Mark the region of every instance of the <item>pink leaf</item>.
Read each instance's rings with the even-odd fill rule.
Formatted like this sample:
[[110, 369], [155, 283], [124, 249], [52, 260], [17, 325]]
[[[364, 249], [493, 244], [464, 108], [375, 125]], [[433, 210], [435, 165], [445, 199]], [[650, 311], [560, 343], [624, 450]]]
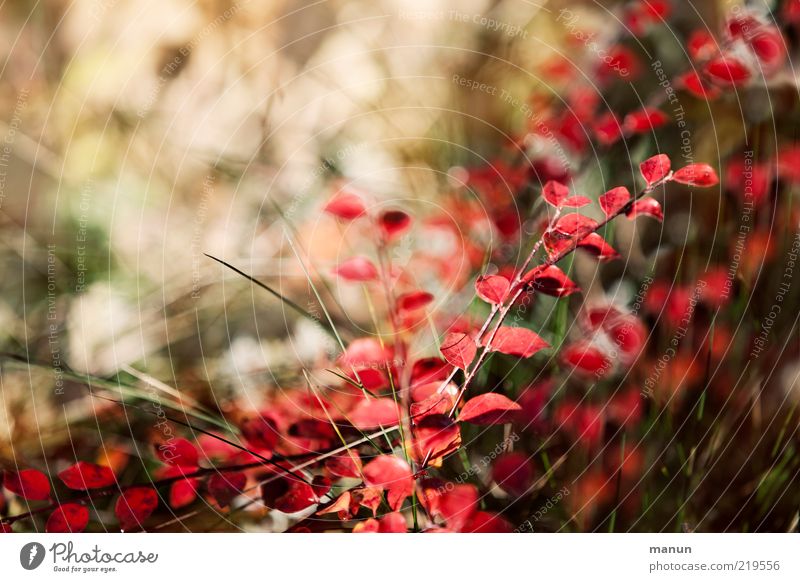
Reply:
[[365, 214], [366, 209], [360, 197], [352, 193], [342, 192], [329, 201], [324, 208], [324, 211], [337, 217], [343, 220], [353, 220]]
[[538, 334], [526, 328], [506, 326], [502, 326], [497, 331], [492, 341], [490, 350], [494, 352], [499, 352], [524, 358], [529, 358], [539, 351], [550, 346]]
[[89, 510], [83, 505], [72, 503], [66, 503], [59, 506], [49, 517], [45, 526], [46, 533], [80, 533], [85, 529], [89, 521]]
[[17, 472], [12, 472], [8, 471], [4, 472], [3, 485], [10, 491], [28, 500], [46, 500], [50, 498], [50, 483], [46, 475], [40, 471], [33, 469], [27, 469]]
[[631, 200], [631, 195], [626, 187], [616, 187], [599, 197], [599, 203], [604, 213], [609, 217], [614, 215], [621, 211]]
[[448, 363], [462, 370], [466, 370], [475, 357], [477, 351], [476, 346], [472, 338], [466, 334], [451, 332], [446, 335], [441, 345], [441, 352]]
[[378, 277], [378, 271], [374, 264], [369, 260], [363, 257], [354, 257], [347, 260], [334, 269], [334, 273], [343, 279], [353, 282], [364, 282], [376, 280]]
[[719, 179], [715, 171], [710, 165], [702, 163], [698, 163], [689, 165], [675, 172], [673, 180], [679, 183], [687, 185], [693, 185], [699, 187], [710, 187], [719, 183]]
[[477, 279], [475, 283], [477, 295], [483, 300], [491, 304], [497, 305], [503, 302], [509, 290], [510, 282], [505, 277], [496, 275], [490, 275], [488, 276], [482, 276]]
[[158, 496], [154, 488], [148, 487], [135, 487], [125, 490], [115, 504], [115, 514], [123, 531], [129, 530], [142, 527], [147, 518], [154, 512], [158, 504]]
[[671, 166], [671, 162], [668, 156], [663, 154], [659, 154], [648, 159], [640, 164], [640, 171], [648, 187], [663, 180], [669, 173]]
[[502, 424], [510, 421], [508, 418], [513, 413], [521, 410], [520, 405], [500, 394], [490, 392], [478, 396], [467, 401], [464, 405], [458, 418], [459, 422], [469, 422], [473, 424], [486, 425]]
[[61, 480], [68, 488], [76, 490], [85, 490], [106, 487], [113, 485], [116, 481], [113, 471], [108, 467], [81, 461], [60, 472], [58, 476]]
[[398, 309], [402, 311], [415, 311], [423, 308], [433, 301], [434, 297], [432, 294], [422, 291], [414, 291], [399, 296], [396, 301]]
[[353, 426], [361, 430], [368, 430], [397, 425], [399, 420], [399, 409], [396, 402], [391, 398], [379, 398], [377, 399], [365, 399], [360, 402], [349, 412], [347, 418]]
[[626, 215], [631, 220], [640, 215], [649, 216], [659, 221], [663, 221], [663, 212], [660, 203], [651, 197], [646, 197], [635, 202]]

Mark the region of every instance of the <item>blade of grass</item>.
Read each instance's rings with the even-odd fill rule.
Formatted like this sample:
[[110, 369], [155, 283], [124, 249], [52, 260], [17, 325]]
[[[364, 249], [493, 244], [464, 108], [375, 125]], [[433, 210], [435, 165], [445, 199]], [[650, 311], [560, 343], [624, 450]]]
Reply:
[[[205, 256], [217, 262], [245, 278], [257, 286], [265, 290], [281, 301], [297, 313], [315, 323], [321, 323], [315, 316], [304, 309], [297, 304], [269, 286], [227, 262], [208, 253], [204, 253]], [[338, 333], [333, 326], [332, 321], [325, 310], [328, 321], [328, 325], [322, 325], [323, 329], [330, 334], [341, 343], [341, 339]]]

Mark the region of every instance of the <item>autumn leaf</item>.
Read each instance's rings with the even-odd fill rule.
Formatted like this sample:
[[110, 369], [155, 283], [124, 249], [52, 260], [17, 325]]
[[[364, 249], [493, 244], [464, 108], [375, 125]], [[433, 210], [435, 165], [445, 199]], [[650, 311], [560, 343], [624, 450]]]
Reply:
[[475, 397], [467, 401], [462, 409], [458, 419], [461, 422], [468, 422], [473, 424], [484, 425], [502, 424], [508, 421], [510, 414], [521, 410], [520, 406], [506, 397], [497, 393], [490, 392]]
[[108, 467], [81, 461], [63, 470], [57, 475], [68, 488], [76, 490], [85, 490], [106, 487], [113, 485], [116, 481], [113, 471]]
[[31, 501], [46, 500], [50, 498], [50, 482], [46, 475], [40, 471], [33, 469], [27, 469], [17, 472], [5, 471], [3, 477], [3, 486], [13, 493]]
[[158, 504], [158, 495], [154, 488], [144, 487], [135, 487], [125, 490], [116, 502], [114, 511], [120, 526], [123, 531], [127, 531], [135, 528], [141, 528], [146, 520], [155, 510]]
[[466, 370], [475, 357], [477, 352], [477, 348], [472, 338], [464, 333], [455, 333], [451, 332], [446, 335], [441, 345], [440, 351], [448, 363], [462, 370]]

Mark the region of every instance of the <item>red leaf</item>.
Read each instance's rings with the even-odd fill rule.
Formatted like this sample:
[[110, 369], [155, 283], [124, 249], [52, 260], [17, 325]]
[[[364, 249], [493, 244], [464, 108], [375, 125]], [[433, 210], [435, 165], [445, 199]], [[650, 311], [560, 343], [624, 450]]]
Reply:
[[445, 361], [437, 357], [419, 359], [413, 364], [411, 375], [411, 386], [424, 384], [444, 379], [448, 376], [450, 368]]
[[344, 220], [352, 220], [365, 214], [366, 209], [360, 197], [354, 194], [344, 192], [339, 194], [326, 204], [324, 211], [337, 217]]
[[311, 486], [317, 498], [319, 498], [327, 494], [331, 489], [332, 484], [331, 480], [327, 477], [323, 475], [316, 475], [312, 480]]
[[[452, 407], [454, 402], [452, 396], [445, 392], [441, 393], [434, 391], [431, 395], [420, 401], [411, 403], [409, 410], [412, 418], [417, 423], [427, 416], [433, 415], [446, 414]], [[432, 383], [436, 391], [441, 383]], [[412, 391], [412, 398], [415, 396]]]
[[405, 518], [400, 512], [392, 512], [385, 515], [378, 520], [379, 524], [379, 533], [406, 533], [408, 528]]
[[510, 283], [505, 277], [496, 275], [490, 275], [488, 276], [482, 276], [477, 279], [475, 284], [477, 295], [483, 300], [491, 304], [497, 305], [502, 303], [509, 291]]
[[80, 533], [88, 526], [89, 514], [88, 508], [83, 505], [72, 503], [65, 503], [57, 508], [49, 517], [46, 523], [45, 530], [48, 533]]
[[502, 455], [495, 460], [492, 469], [492, 478], [503, 490], [518, 497], [524, 495], [528, 490], [533, 478], [534, 472], [533, 467], [528, 458], [525, 454], [517, 452], [511, 452]]
[[361, 430], [369, 430], [397, 425], [400, 417], [400, 410], [396, 402], [391, 398], [380, 398], [376, 399], [363, 399], [348, 413], [347, 418], [352, 425]]
[[613, 216], [623, 209], [630, 201], [631, 195], [626, 187], [616, 187], [599, 197], [599, 203], [606, 216]]
[[177, 438], [165, 442], [157, 446], [156, 451], [157, 455], [162, 462], [172, 466], [180, 466], [197, 467], [199, 459], [197, 448], [191, 442], [183, 438]]
[[543, 237], [544, 246], [550, 259], [556, 259], [573, 249], [575, 241], [573, 237], [564, 235], [555, 231], [546, 231]]
[[565, 215], [559, 219], [554, 228], [558, 232], [566, 236], [581, 238], [598, 227], [598, 223], [594, 220], [586, 216], [576, 213], [571, 213]]
[[663, 180], [669, 174], [671, 167], [671, 162], [668, 156], [664, 154], [659, 154], [648, 159], [640, 164], [640, 171], [648, 187]]
[[449, 528], [455, 531], [461, 531], [478, 508], [478, 492], [476, 486], [469, 484], [458, 484], [456, 485], [448, 484], [444, 486], [446, 491], [441, 494], [436, 503], [435, 514], [442, 517]]
[[106, 487], [113, 485], [116, 481], [113, 471], [108, 467], [81, 461], [60, 472], [58, 476], [61, 480], [68, 488], [76, 490], [85, 490]]
[[695, 96], [702, 99], [711, 100], [717, 99], [722, 94], [719, 88], [706, 83], [696, 71], [690, 71], [678, 78], [679, 85], [681, 85], [688, 91]]
[[250, 445], [265, 451], [272, 451], [278, 442], [280, 436], [275, 420], [261, 413], [258, 417], [245, 417], [240, 423], [239, 427], [245, 440]]
[[710, 165], [702, 163], [697, 163], [686, 166], [675, 172], [673, 179], [680, 184], [691, 185], [699, 187], [710, 187], [719, 183], [719, 179], [715, 171]]
[[588, 251], [592, 254], [599, 260], [603, 262], [617, 259], [620, 256], [615, 249], [604, 240], [603, 237], [596, 233], [592, 233], [582, 240], [578, 246]]
[[392, 455], [382, 455], [377, 457], [365, 466], [363, 470], [365, 482], [368, 486], [386, 490], [388, 493], [387, 498], [393, 510], [397, 510], [401, 506], [404, 499], [411, 495], [413, 488], [413, 474], [409, 465], [403, 460]]
[[169, 503], [171, 507], [177, 509], [191, 504], [196, 498], [200, 482], [198, 478], [188, 478], [176, 481], [170, 486]]
[[617, 142], [622, 136], [623, 131], [618, 119], [613, 113], [607, 113], [598, 119], [593, 126], [594, 131], [598, 141], [604, 145], [611, 145]]
[[474, 359], [477, 351], [476, 345], [471, 337], [462, 333], [448, 333], [445, 337], [440, 348], [442, 354], [448, 363], [460, 369], [465, 370]]
[[751, 76], [751, 72], [746, 65], [736, 58], [728, 56], [721, 56], [709, 62], [706, 66], [705, 72], [713, 79], [721, 83], [729, 85], [739, 85], [749, 80]]
[[775, 27], [761, 27], [761, 30], [749, 40], [749, 44], [766, 73], [770, 73], [774, 71], [783, 64], [787, 57], [782, 36], [779, 30]]
[[549, 347], [549, 344], [542, 339], [538, 334], [526, 328], [506, 326], [501, 326], [497, 331], [491, 343], [490, 351], [494, 352], [498, 352], [523, 358], [529, 358], [542, 349]]
[[508, 422], [507, 416], [522, 409], [519, 405], [501, 394], [490, 392], [478, 396], [467, 401], [464, 406], [458, 418], [459, 422], [469, 422], [473, 424], [484, 425], [503, 424]]
[[667, 120], [667, 116], [660, 110], [648, 107], [646, 107], [641, 110], [629, 113], [624, 120], [625, 129], [629, 132], [635, 134], [649, 132], [663, 126]]
[[341, 477], [360, 478], [361, 474], [362, 463], [359, 455], [357, 451], [352, 450], [345, 451], [326, 460], [325, 467], [330, 474], [335, 477]]
[[590, 204], [591, 200], [584, 196], [576, 195], [568, 198], [563, 201], [563, 207], [580, 208]]
[[369, 260], [363, 257], [354, 257], [342, 263], [334, 269], [334, 273], [343, 279], [353, 282], [364, 282], [376, 280], [378, 277], [378, 271], [374, 264]]
[[46, 475], [40, 471], [33, 469], [27, 469], [17, 472], [12, 472], [8, 471], [4, 472], [3, 485], [10, 491], [28, 500], [46, 500], [50, 498], [50, 483]]
[[423, 308], [433, 301], [434, 297], [432, 294], [422, 291], [416, 291], [400, 295], [397, 299], [397, 308], [401, 311], [415, 311]]
[[711, 34], [704, 29], [698, 29], [691, 34], [687, 42], [687, 49], [691, 58], [694, 60], [704, 61], [710, 58], [716, 54], [718, 50], [717, 42]]
[[590, 341], [582, 340], [564, 348], [561, 355], [563, 361], [577, 371], [581, 372], [586, 375], [591, 375], [602, 376], [611, 370], [611, 363], [606, 354], [597, 348]]
[[352, 497], [350, 491], [344, 491], [336, 500], [333, 504], [323, 508], [317, 512], [317, 515], [323, 515], [329, 513], [337, 513], [339, 518], [343, 520], [351, 518], [351, 511]]
[[545, 184], [542, 190], [542, 195], [547, 203], [557, 208], [560, 207], [569, 195], [569, 189], [563, 184], [552, 179]]
[[663, 221], [663, 212], [660, 203], [651, 197], [645, 197], [635, 202], [628, 212], [626, 214], [627, 217], [632, 220], [639, 215], [649, 216], [659, 221]]
[[247, 481], [246, 475], [242, 472], [234, 471], [235, 472], [217, 473], [213, 474], [209, 479], [207, 483], [207, 488], [208, 492], [221, 507], [228, 507], [235, 498], [244, 491]]
[[469, 533], [512, 533], [512, 527], [506, 520], [499, 516], [490, 512], [478, 511], [473, 515], [469, 521], [464, 527], [462, 531]]
[[158, 496], [154, 488], [148, 487], [134, 487], [123, 492], [115, 504], [115, 514], [123, 531], [131, 530], [138, 527], [142, 527], [147, 518], [154, 512], [158, 504]]
[[264, 483], [261, 488], [262, 498], [266, 506], [288, 514], [295, 513], [306, 509], [317, 503], [318, 499], [313, 489], [310, 485], [296, 477], [287, 478], [283, 477]]
[[390, 210], [381, 214], [379, 218], [379, 225], [386, 239], [391, 240], [396, 238], [404, 233], [411, 225], [411, 217], [405, 212], [398, 210]]
[[413, 430], [413, 447], [417, 459], [420, 463], [428, 457], [429, 463], [435, 463], [437, 459], [443, 457], [456, 450], [461, 444], [460, 427], [450, 419], [447, 414], [432, 414], [419, 420]]
[[357, 368], [370, 367], [378, 369], [387, 369], [393, 358], [393, 353], [390, 347], [382, 345], [381, 342], [374, 338], [367, 337], [356, 339], [350, 342], [345, 352], [341, 357], [341, 365], [345, 367], [352, 367]]
[[544, 294], [556, 297], [566, 297], [580, 290], [578, 286], [558, 267], [554, 265], [536, 267], [523, 277], [523, 283], [531, 285], [535, 289]]

